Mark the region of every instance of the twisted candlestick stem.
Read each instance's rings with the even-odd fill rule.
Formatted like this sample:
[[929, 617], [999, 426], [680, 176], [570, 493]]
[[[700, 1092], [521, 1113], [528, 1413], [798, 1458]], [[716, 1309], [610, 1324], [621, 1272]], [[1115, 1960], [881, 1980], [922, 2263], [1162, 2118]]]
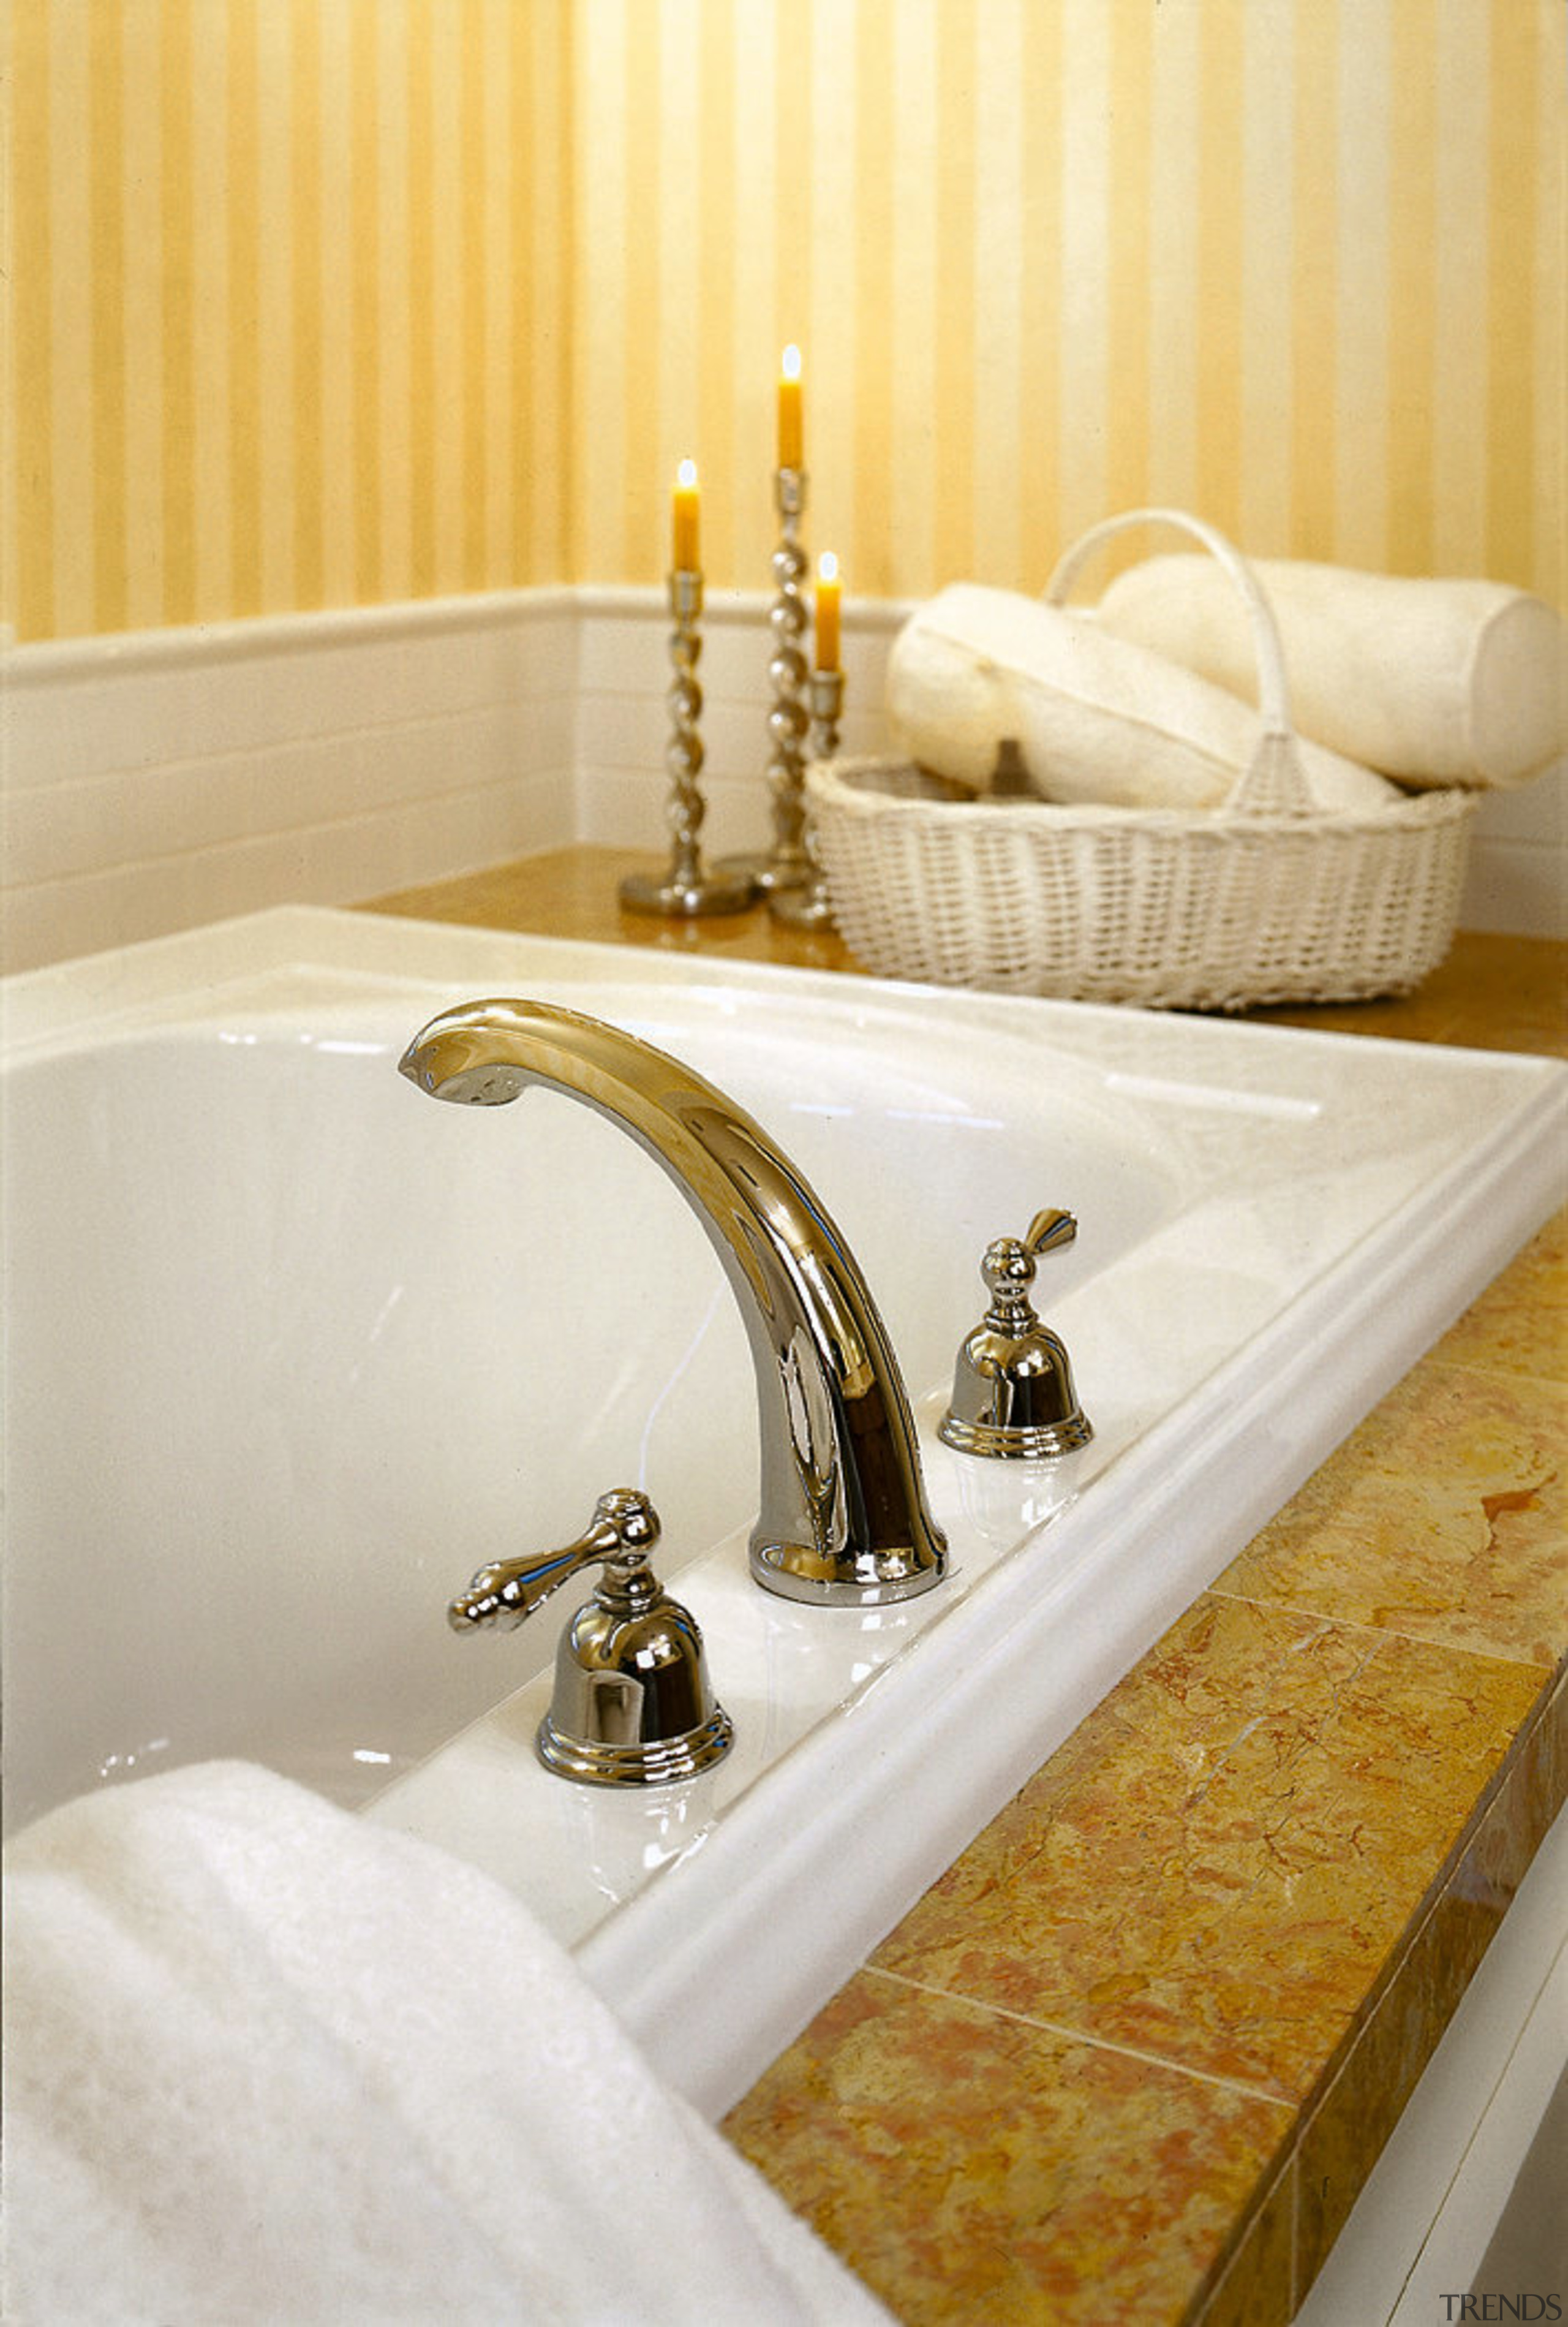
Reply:
[[620, 886], [621, 901], [632, 910], [677, 915], [740, 911], [757, 898], [757, 881], [748, 871], [704, 867], [698, 836], [706, 811], [699, 780], [705, 755], [699, 727], [704, 698], [696, 673], [702, 645], [700, 624], [704, 583], [700, 571], [682, 567], [669, 575], [669, 599], [673, 625], [667, 649], [675, 675], [665, 696], [672, 729], [664, 758], [672, 782], [664, 817], [671, 836], [671, 858], [664, 875], [630, 874]]
[[672, 729], [666, 751], [666, 766], [673, 782], [665, 817], [672, 839], [671, 880], [691, 884], [700, 874], [699, 832], [706, 813], [699, 780], [705, 755], [699, 727], [704, 698], [696, 673], [703, 645], [697, 621], [701, 607], [700, 577], [695, 593], [678, 587], [694, 577], [683, 569], [672, 576], [671, 598], [674, 624], [667, 645], [674, 676], [665, 696]]
[[[816, 929], [831, 925], [832, 915], [826, 881], [817, 859], [814, 837], [802, 791], [803, 827], [802, 849], [806, 868], [804, 878], [789, 885], [770, 891], [768, 900], [770, 915], [793, 928]], [[813, 746], [816, 758], [831, 759], [837, 752], [844, 684], [843, 673], [836, 669], [812, 671], [809, 680]]]
[[772, 644], [768, 673], [773, 696], [768, 720], [771, 751], [768, 770], [775, 845], [761, 872], [763, 885], [770, 891], [808, 879], [812, 869], [804, 845], [804, 771], [809, 720], [805, 700], [808, 666], [801, 642], [809, 626], [809, 610], [803, 586], [808, 563], [799, 537], [807, 482], [803, 469], [780, 467], [774, 484], [781, 533], [770, 560], [777, 592], [769, 615]]

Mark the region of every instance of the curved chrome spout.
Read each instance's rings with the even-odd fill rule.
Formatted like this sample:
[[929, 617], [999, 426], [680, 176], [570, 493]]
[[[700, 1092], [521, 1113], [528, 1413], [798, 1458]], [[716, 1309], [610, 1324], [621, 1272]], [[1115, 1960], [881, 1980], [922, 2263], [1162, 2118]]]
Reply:
[[761, 1461], [760, 1513], [751, 1541], [751, 1570], [764, 1587], [792, 1600], [829, 1604], [871, 1604], [908, 1598], [932, 1587], [946, 1572], [946, 1544], [926, 1505], [912, 1416], [885, 1329], [848, 1246], [810, 1187], [765, 1131], [715, 1088], [684, 1065], [622, 1030], [554, 1005], [499, 998], [464, 1005], [437, 1016], [411, 1042], [399, 1070], [435, 1098], [473, 1104], [505, 1104], [533, 1083], [561, 1090], [610, 1118], [647, 1151], [683, 1192], [713, 1241], [744, 1320], [758, 1383]]

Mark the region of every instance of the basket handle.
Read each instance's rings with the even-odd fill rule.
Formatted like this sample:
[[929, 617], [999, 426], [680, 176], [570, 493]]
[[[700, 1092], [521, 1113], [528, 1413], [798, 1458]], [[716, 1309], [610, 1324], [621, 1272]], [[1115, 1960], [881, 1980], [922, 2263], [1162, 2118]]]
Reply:
[[1153, 507], [1120, 514], [1094, 526], [1060, 558], [1041, 595], [1049, 604], [1063, 605], [1087, 561], [1106, 540], [1135, 526], [1156, 523], [1172, 527], [1194, 537], [1218, 559], [1239, 591], [1249, 612], [1257, 665], [1262, 731], [1251, 760], [1237, 778], [1224, 805], [1228, 813], [1255, 816], [1304, 816], [1315, 812], [1317, 806], [1298, 753], [1281, 642], [1271, 607], [1250, 565], [1229, 540], [1206, 522], [1180, 510]]

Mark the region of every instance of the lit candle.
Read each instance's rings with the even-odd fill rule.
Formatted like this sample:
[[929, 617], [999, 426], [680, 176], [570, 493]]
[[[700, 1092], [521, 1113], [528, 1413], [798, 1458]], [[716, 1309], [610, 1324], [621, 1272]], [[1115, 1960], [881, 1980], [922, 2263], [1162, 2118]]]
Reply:
[[699, 540], [700, 497], [695, 463], [688, 458], [680, 462], [673, 494], [673, 565], [677, 571], [699, 571]]
[[780, 468], [799, 469], [803, 463], [803, 440], [801, 380], [801, 360], [798, 348], [791, 343], [783, 351], [778, 407], [778, 462]]
[[841, 590], [836, 556], [832, 553], [824, 553], [819, 561], [815, 605], [815, 659], [817, 670], [835, 673], [839, 668]]

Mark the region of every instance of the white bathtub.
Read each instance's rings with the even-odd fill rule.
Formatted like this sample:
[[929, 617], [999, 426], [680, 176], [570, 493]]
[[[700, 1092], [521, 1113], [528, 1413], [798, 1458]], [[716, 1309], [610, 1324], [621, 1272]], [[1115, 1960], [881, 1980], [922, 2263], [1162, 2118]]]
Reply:
[[[289, 908], [10, 981], [5, 1000], [5, 1717], [12, 1824], [85, 1787], [218, 1753], [252, 1756], [471, 1858], [528, 1897], [677, 2083], [712, 2111], [736, 2097], [904, 1908], [1559, 1201], [1567, 1071], [1552, 1062], [920, 989]], [[649, 1160], [585, 1108], [543, 1091], [506, 1110], [434, 1107], [394, 1071], [408, 1037], [453, 1002], [509, 992], [554, 998], [635, 1028], [732, 1092], [796, 1158], [854, 1245], [903, 1363], [954, 1573], [939, 1590], [893, 1611], [821, 1612], [763, 1595], [745, 1572], [758, 1463], [751, 1363], [716, 1259], [695, 1220]], [[664, 1517], [663, 1574], [697, 1615], [738, 1744], [714, 1772], [635, 1799], [565, 1784], [532, 1756], [556, 1633], [583, 1593], [568, 1588], [518, 1634], [460, 1643], [444, 1624], [445, 1601], [487, 1560], [574, 1537], [605, 1487], [644, 1485]], [[1096, 1438], [1055, 1465], [977, 1463], [936, 1441], [957, 1345], [983, 1308], [979, 1254], [1047, 1204], [1078, 1214], [1078, 1245], [1041, 1264], [1037, 1304], [1067, 1341]]]

